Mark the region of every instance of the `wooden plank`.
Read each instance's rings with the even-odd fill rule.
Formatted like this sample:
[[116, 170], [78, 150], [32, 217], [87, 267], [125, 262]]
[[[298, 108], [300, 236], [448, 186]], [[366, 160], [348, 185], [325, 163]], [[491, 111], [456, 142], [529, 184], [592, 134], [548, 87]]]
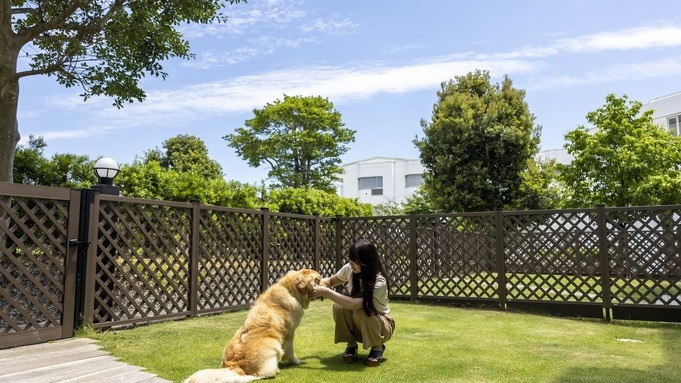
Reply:
[[73, 338], [43, 344], [19, 347], [0, 351], [0, 382], [33, 383], [80, 383], [91, 382], [114, 383], [120, 382], [133, 383], [169, 383], [169, 381], [158, 377], [154, 374], [144, 371], [142, 367], [134, 366], [123, 363], [102, 350], [96, 341], [89, 339]]
[[75, 360], [54, 364], [48, 359], [43, 359], [44, 363], [40, 366], [29, 369], [0, 376], [0, 381], [6, 380], [13, 382], [54, 382], [62, 380], [66, 380], [83, 375], [87, 375], [93, 371], [108, 371], [113, 369], [117, 366], [112, 366], [107, 363], [107, 355], [88, 358], [81, 360]]
[[[68, 350], [56, 351], [52, 351], [48, 353], [35, 354], [31, 355], [19, 355], [4, 361], [0, 359], [0, 369], [3, 374], [8, 374], [32, 370], [46, 366], [51, 366], [71, 362], [77, 360], [83, 360], [106, 355], [108, 354], [95, 345], [87, 345]], [[49, 361], [43, 359], [49, 354]]]

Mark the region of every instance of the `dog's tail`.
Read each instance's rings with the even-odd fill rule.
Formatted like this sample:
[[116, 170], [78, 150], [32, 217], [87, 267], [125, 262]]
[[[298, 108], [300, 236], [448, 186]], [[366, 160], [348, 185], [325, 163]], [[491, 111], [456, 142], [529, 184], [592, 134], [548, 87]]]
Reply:
[[250, 382], [254, 380], [262, 379], [262, 377], [250, 375], [241, 375], [228, 368], [218, 368], [216, 369], [205, 369], [196, 372], [184, 381], [184, 383], [241, 383]]

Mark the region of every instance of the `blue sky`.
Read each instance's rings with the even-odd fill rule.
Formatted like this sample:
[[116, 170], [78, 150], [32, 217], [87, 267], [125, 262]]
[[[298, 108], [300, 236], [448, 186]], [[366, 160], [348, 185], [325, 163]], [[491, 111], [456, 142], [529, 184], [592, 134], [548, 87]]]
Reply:
[[226, 178], [253, 184], [265, 179], [268, 168], [250, 168], [222, 138], [252, 118], [252, 110], [287, 95], [326, 96], [341, 114], [346, 127], [356, 131], [356, 140], [341, 160], [349, 162], [377, 156], [416, 158], [420, 155], [411, 141], [422, 134], [420, 119], [429, 120], [440, 83], [478, 69], [489, 71], [494, 83], [508, 75], [516, 87], [526, 90], [526, 102], [542, 128], [541, 149], [562, 148], [565, 133], [586, 122], [585, 115], [603, 105], [609, 92], [646, 103], [652, 99], [681, 91], [681, 2], [674, 0], [662, 1], [601, 0], [467, 1], [445, 0], [251, 0], [246, 4], [227, 6], [228, 24], [182, 27], [196, 57], [195, 61], [173, 60], [163, 63], [168, 79], [147, 78], [142, 83], [148, 98], [119, 110], [112, 106], [112, 99], [100, 98], [83, 101], [78, 88], [64, 89], [49, 76], [22, 78], [18, 118], [23, 141], [31, 134], [44, 137], [48, 146], [45, 154], [68, 153], [113, 157], [120, 163], [130, 163], [150, 149], [162, 146], [164, 140], [184, 133], [196, 136], [205, 141], [211, 157], [221, 164]]

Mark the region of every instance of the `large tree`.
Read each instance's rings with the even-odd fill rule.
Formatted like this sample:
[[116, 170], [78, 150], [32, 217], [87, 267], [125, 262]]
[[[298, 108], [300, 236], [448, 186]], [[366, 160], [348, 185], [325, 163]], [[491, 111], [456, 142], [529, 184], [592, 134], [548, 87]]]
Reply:
[[204, 141], [192, 135], [182, 134], [163, 141], [163, 150], [157, 148], [147, 151], [142, 159], [122, 166], [116, 181], [121, 187], [121, 193], [126, 196], [154, 199], [190, 202], [194, 199], [204, 203], [222, 206], [246, 208], [259, 208], [262, 204], [257, 186], [242, 184], [236, 181], [226, 181], [223, 177], [221, 166], [214, 160], [210, 158]]
[[162, 145], [165, 151], [156, 148], [145, 153], [144, 162], [157, 161], [164, 168], [169, 170], [171, 169], [181, 172], [190, 172], [195, 173], [206, 179], [219, 178], [223, 177], [222, 168], [218, 162], [210, 158], [208, 154], [208, 150], [203, 140], [195, 136], [182, 134], [168, 139]]
[[187, 202], [196, 200], [204, 204], [254, 209], [261, 207], [262, 203], [258, 195], [258, 188], [254, 186], [240, 183], [236, 181], [227, 181], [220, 177], [206, 178], [195, 172], [183, 172], [162, 167], [158, 161], [145, 162], [138, 160], [130, 164], [123, 164], [115, 183], [120, 186], [122, 195], [130, 197]]
[[[0, 182], [12, 182], [12, 172], [16, 146], [20, 138], [17, 116], [20, 78], [36, 75], [49, 75], [66, 87], [81, 86], [84, 99], [101, 95], [112, 97], [115, 106], [122, 107], [124, 103], [143, 100], [146, 94], [139, 86], [139, 80], [147, 75], [167, 77], [160, 62], [173, 57], [192, 58], [188, 43], [177, 29], [181, 23], [209, 23], [227, 21], [220, 12], [224, 1], [211, 0], [1, 0], [0, 5]], [[27, 67], [19, 69], [18, 58], [27, 59]], [[242, 0], [228, 0], [232, 5]]]
[[609, 93], [603, 106], [587, 114], [586, 119], [593, 126], [589, 127], [581, 125], [566, 134], [565, 138], [566, 142], [565, 147], [574, 158], [569, 166], [561, 166], [560, 176], [571, 194], [567, 206], [578, 207], [589, 207], [600, 204], [612, 206], [623, 206], [673, 204], [681, 204], [681, 138], [674, 136], [652, 120], [652, 109], [641, 113], [641, 103], [637, 101], [629, 101], [626, 95], [620, 97]]
[[348, 151], [347, 143], [354, 142], [355, 131], [344, 127], [340, 114], [329, 100], [320, 96], [285, 96], [283, 100], [278, 100], [267, 104], [261, 109], [253, 109], [254, 117], [245, 121], [245, 127], [240, 127], [233, 133], [223, 137], [250, 166], [257, 167], [265, 163], [270, 166], [269, 177], [275, 182], [275, 186], [287, 188], [314, 188], [327, 191], [334, 191], [333, 183], [337, 175], [342, 173], [340, 156]]
[[477, 70], [441, 84], [430, 122], [421, 120], [424, 136], [414, 140], [426, 171], [423, 187], [432, 198], [436, 209], [442, 211], [486, 211], [498, 208], [516, 208], [522, 201], [522, 172], [526, 171], [528, 162], [537, 154], [541, 127], [534, 123], [535, 119], [525, 101], [525, 91], [514, 88], [511, 80], [506, 75], [501, 84], [491, 84], [489, 72]]

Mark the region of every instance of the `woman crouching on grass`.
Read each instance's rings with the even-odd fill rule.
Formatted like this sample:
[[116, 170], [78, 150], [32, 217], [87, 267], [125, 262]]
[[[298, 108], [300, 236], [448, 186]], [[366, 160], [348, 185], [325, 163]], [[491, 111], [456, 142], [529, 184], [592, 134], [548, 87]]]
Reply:
[[[386, 342], [391, 339], [395, 326], [394, 320], [390, 316], [388, 293], [388, 285], [383, 264], [373, 243], [363, 238], [351, 246], [349, 250], [349, 262], [342, 267], [335, 275], [322, 279], [321, 286], [315, 286], [315, 296], [329, 298], [334, 302], [333, 309], [333, 315], [335, 323], [335, 343], [347, 342], [347, 347], [343, 354], [343, 360], [347, 363], [353, 363], [357, 357], [358, 342], [361, 342], [364, 349], [371, 349], [367, 359], [367, 366], [377, 366], [381, 363]], [[338, 293], [331, 288], [345, 282], [349, 296]]]

